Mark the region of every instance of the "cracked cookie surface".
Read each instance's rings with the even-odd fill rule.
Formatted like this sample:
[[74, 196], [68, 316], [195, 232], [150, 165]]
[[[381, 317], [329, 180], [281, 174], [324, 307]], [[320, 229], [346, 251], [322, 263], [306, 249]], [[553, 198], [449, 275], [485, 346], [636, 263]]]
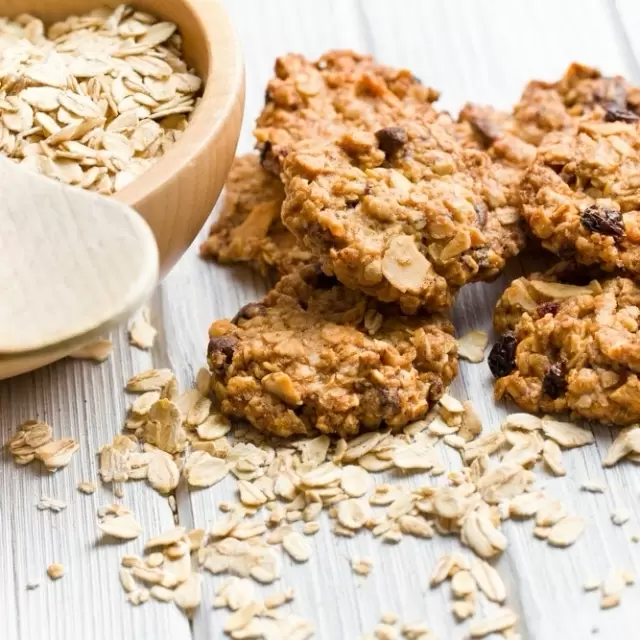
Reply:
[[517, 203], [512, 200], [512, 190], [499, 182], [491, 160], [481, 151], [463, 149], [443, 126], [407, 120], [371, 133], [357, 130], [346, 133], [333, 142], [315, 140], [300, 143], [291, 150], [284, 162], [282, 175], [287, 195], [282, 211], [283, 222], [304, 244], [322, 259], [323, 267], [348, 287], [361, 290], [385, 302], [398, 302], [406, 313], [413, 313], [422, 307], [431, 310], [449, 307], [457, 290], [468, 282], [492, 279], [499, 274], [508, 258], [518, 253], [525, 240], [520, 228]]
[[640, 307], [640, 289], [632, 280], [618, 277], [592, 282], [586, 286], [570, 285], [557, 281], [555, 273], [519, 278], [506, 290], [498, 304], [494, 320], [497, 328], [503, 332], [491, 351], [488, 364], [496, 377], [495, 392], [497, 398], [509, 398], [528, 412], [570, 412], [573, 416], [624, 426], [640, 421]]
[[213, 389], [225, 414], [249, 420], [256, 428], [282, 436], [320, 432], [345, 436], [379, 428], [398, 428], [425, 415], [457, 374], [457, 349], [450, 322], [441, 316], [403, 316], [395, 306], [387, 306], [343, 286], [314, 267], [307, 267], [298, 273], [287, 276], [260, 302], [244, 306], [234, 319], [214, 322], [209, 331], [208, 361], [213, 375]]
[[245, 262], [265, 275], [274, 270], [281, 275], [287, 274], [313, 261], [311, 253], [303, 249], [281, 221], [280, 212], [284, 198], [284, 190], [280, 180], [262, 168], [257, 154], [246, 154], [235, 159], [228, 176], [223, 204], [219, 216], [210, 229], [210, 235], [200, 248], [202, 256], [212, 258], [222, 263], [232, 263]]
[[372, 57], [345, 50], [328, 51], [316, 61], [309, 61], [301, 55], [291, 54], [277, 58], [275, 65], [275, 76], [268, 83], [263, 111], [258, 118], [254, 132], [265, 168], [276, 174], [280, 172], [280, 161], [293, 143], [310, 138], [332, 138], [344, 127], [373, 131], [392, 123], [401, 116], [436, 117], [431, 105], [439, 96], [438, 92], [424, 85], [406, 69], [398, 69], [378, 64]]
[[580, 122], [576, 131], [550, 134], [539, 148], [535, 161], [525, 175], [521, 187], [523, 215], [531, 230], [541, 241], [544, 247], [564, 259], [571, 259], [587, 265], [596, 265], [607, 271], [621, 270], [631, 275], [640, 275], [640, 140], [640, 123], [592, 121], [588, 119]]

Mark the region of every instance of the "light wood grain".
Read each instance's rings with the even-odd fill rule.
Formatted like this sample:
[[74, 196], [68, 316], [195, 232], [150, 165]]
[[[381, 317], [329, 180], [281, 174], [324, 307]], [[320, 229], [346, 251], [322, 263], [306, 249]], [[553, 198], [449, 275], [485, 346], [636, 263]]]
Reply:
[[32, 172], [5, 158], [0, 158], [0, 324], [0, 378], [16, 375], [49, 363], [98, 337], [127, 318], [149, 298], [156, 286], [158, 273], [158, 251], [151, 229], [136, 212], [115, 200], [58, 182]]
[[[0, 439], [6, 440], [19, 421], [37, 414], [52, 421], [57, 434], [75, 434], [83, 444], [78, 459], [56, 477], [42, 477], [3, 458], [0, 467], [0, 572], [8, 578], [0, 582], [0, 615], [8, 640], [39, 640], [48, 630], [50, 640], [140, 640], [219, 640], [224, 614], [203, 606], [190, 627], [173, 607], [150, 604], [136, 610], [125, 604], [115, 576], [121, 547], [92, 547], [95, 504], [110, 501], [108, 492], [93, 498], [73, 494], [74, 481], [96, 474], [91, 452], [117, 432], [124, 410], [121, 388], [129, 374], [150, 365], [173, 367], [185, 386], [203, 362], [207, 327], [212, 319], [232, 315], [241, 304], [257, 298], [268, 284], [247, 270], [222, 268], [200, 261], [193, 246], [161, 286], [152, 303], [153, 321], [160, 330], [158, 344], [148, 356], [128, 348], [120, 331], [115, 357], [103, 366], [64, 362], [27, 376], [0, 383]], [[631, 0], [619, 1], [620, 19], [612, 2], [591, 0], [542, 1], [366, 0], [361, 1], [227, 0], [226, 4], [239, 31], [247, 63], [247, 110], [239, 148], [246, 152], [252, 147], [251, 124], [259, 111], [274, 57], [288, 50], [315, 56], [328, 47], [344, 46], [371, 51], [386, 63], [409, 66], [426, 82], [442, 90], [444, 106], [456, 111], [467, 99], [507, 106], [516, 100], [523, 84], [532, 77], [554, 79], [574, 59], [601, 66], [608, 73], [622, 72], [639, 81], [629, 45], [640, 24], [640, 11]], [[627, 463], [605, 472], [599, 463], [612, 437], [608, 429], [597, 428], [597, 445], [564, 454], [569, 473], [565, 479], [546, 478], [549, 492], [588, 519], [586, 535], [570, 550], [556, 550], [531, 536], [532, 523], [506, 523], [509, 548], [496, 566], [509, 586], [509, 605], [521, 612], [521, 637], [534, 640], [635, 639], [640, 621], [637, 586], [626, 591], [620, 608], [601, 613], [596, 594], [583, 594], [580, 583], [590, 575], [601, 579], [610, 567], [634, 568], [639, 575], [638, 550], [628, 541], [631, 531], [640, 532], [638, 501], [640, 470]], [[406, 621], [427, 620], [443, 640], [465, 638], [465, 626], [451, 622], [449, 589], [428, 590], [429, 573], [441, 552], [461, 549], [456, 539], [406, 540], [397, 546], [382, 545], [364, 535], [350, 541], [333, 538], [326, 522], [314, 541], [314, 558], [302, 567], [286, 561], [282, 585], [294, 586], [299, 597], [286, 608], [314, 620], [321, 640], [353, 640], [374, 627], [383, 611], [394, 610]], [[516, 264], [496, 283], [465, 288], [454, 312], [456, 329], [489, 328], [494, 299], [521, 267]], [[463, 364], [453, 394], [471, 398], [486, 424], [498, 426], [506, 407], [494, 404], [486, 364]], [[202, 526], [221, 516], [215, 505], [234, 498], [232, 482], [201, 492], [178, 491], [180, 522]], [[167, 506], [144, 485], [127, 485], [125, 500], [151, 533], [170, 520]], [[33, 504], [44, 490], [71, 498], [78, 522], [73, 536], [69, 520], [36, 511]], [[72, 573], [57, 584], [44, 583], [40, 592], [27, 593], [23, 586], [32, 573], [42, 572], [54, 553], [62, 562], [74, 562]], [[376, 565], [365, 581], [352, 574], [347, 561], [353, 555], [371, 555]], [[613, 526], [608, 515], [618, 502], [633, 510], [633, 521], [623, 527]], [[601, 496], [578, 491], [581, 480], [602, 479], [609, 489]], [[221, 578], [205, 577], [205, 604]], [[454, 455], [446, 456], [451, 466], [458, 464]], [[59, 523], [52, 534], [48, 522]]]

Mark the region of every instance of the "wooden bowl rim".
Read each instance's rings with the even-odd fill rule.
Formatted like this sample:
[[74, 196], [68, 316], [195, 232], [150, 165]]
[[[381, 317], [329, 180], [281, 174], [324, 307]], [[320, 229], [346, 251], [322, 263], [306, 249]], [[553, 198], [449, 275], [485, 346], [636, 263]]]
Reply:
[[[225, 8], [220, 0], [182, 0], [186, 9], [193, 14], [205, 39], [207, 54], [207, 77], [203, 78], [204, 91], [189, 123], [180, 139], [156, 162], [128, 185], [113, 195], [118, 200], [133, 207], [160, 189], [175, 174], [179, 167], [187, 166], [206, 150], [217, 137], [231, 115], [238, 98], [244, 87], [244, 64], [240, 40]], [[208, 113], [206, 106], [220, 102], [214, 113]]]

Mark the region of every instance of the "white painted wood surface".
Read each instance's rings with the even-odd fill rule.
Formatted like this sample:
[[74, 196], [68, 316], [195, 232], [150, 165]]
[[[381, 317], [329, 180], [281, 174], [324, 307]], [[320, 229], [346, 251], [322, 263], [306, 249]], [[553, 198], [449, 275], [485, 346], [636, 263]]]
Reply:
[[[97, 545], [95, 508], [112, 500], [110, 492], [101, 488], [92, 497], [79, 494], [74, 487], [79, 480], [97, 479], [95, 451], [118, 431], [126, 408], [122, 388], [128, 376], [150, 365], [172, 367], [187, 385], [204, 361], [207, 326], [213, 319], [233, 314], [242, 303], [258, 298], [267, 284], [244, 268], [228, 269], [201, 262], [194, 245], [160, 288], [153, 300], [153, 321], [160, 331], [157, 345], [149, 355], [133, 350], [126, 342], [124, 328], [116, 334], [116, 354], [103, 365], [69, 361], [0, 384], [0, 442], [5, 442], [22, 419], [38, 417], [50, 422], [56, 436], [75, 436], [82, 445], [69, 467], [53, 476], [39, 472], [37, 465], [16, 468], [8, 454], [0, 458], [0, 638], [10, 640], [205, 640], [222, 638], [223, 614], [209, 608], [214, 588], [222, 580], [206, 574], [204, 604], [191, 624], [174, 607], [151, 602], [137, 609], [126, 604], [117, 577], [118, 560], [125, 549], [139, 549], [140, 541], [125, 545]], [[379, 0], [268, 0], [228, 0], [228, 6], [245, 45], [248, 83], [247, 111], [239, 150], [250, 150], [252, 121], [258, 113], [275, 55], [297, 50], [313, 57], [334, 46], [374, 52], [383, 62], [410, 67], [423, 81], [443, 91], [442, 106], [455, 111], [467, 100], [509, 106], [530, 77], [555, 79], [573, 59], [639, 80], [635, 36], [640, 30], [640, 9], [636, 0]], [[532, 522], [505, 524], [510, 546], [496, 565], [509, 587], [509, 605], [519, 611], [521, 637], [538, 640], [601, 638], [636, 639], [640, 625], [639, 589], [629, 588], [619, 608], [601, 613], [597, 595], [582, 593], [581, 583], [590, 575], [601, 579], [611, 567], [634, 569], [640, 576], [640, 548], [629, 541], [631, 533], [640, 532], [640, 471], [630, 463], [605, 471], [599, 463], [612, 437], [609, 429], [597, 428], [597, 444], [565, 455], [568, 477], [548, 480], [548, 491], [587, 518], [587, 533], [569, 550], [555, 549], [532, 537]], [[426, 620], [443, 640], [464, 638], [466, 626], [453, 624], [448, 589], [428, 590], [428, 576], [439, 554], [460, 547], [456, 539], [405, 540], [398, 546], [382, 545], [364, 534], [350, 541], [332, 537], [326, 525], [313, 539], [314, 557], [304, 566], [286, 561], [282, 584], [296, 587], [297, 597], [289, 609], [314, 621], [321, 640], [353, 639], [373, 629], [383, 611], [396, 611], [404, 622]], [[454, 312], [458, 331], [489, 326], [492, 305], [509, 278], [520, 273], [517, 263], [497, 283], [466, 288]], [[506, 411], [493, 403], [487, 364], [462, 364], [454, 395], [471, 398], [486, 424], [497, 426]], [[191, 494], [182, 486], [178, 490], [179, 518], [185, 526], [209, 524], [220, 515], [215, 505], [232, 497], [232, 482]], [[143, 483], [125, 485], [124, 503], [133, 508], [149, 536], [170, 525], [172, 515], [167, 503]], [[352, 555], [369, 555], [376, 561], [372, 574], [364, 580], [353, 575], [347, 562]], [[59, 514], [36, 511], [35, 504], [43, 493], [67, 500], [70, 508]], [[68, 566], [67, 576], [54, 584], [43, 576], [47, 564], [56, 560]], [[611, 523], [610, 511], [619, 504], [630, 508], [634, 517], [620, 528]], [[596, 495], [578, 491], [581, 480], [600, 479], [608, 486], [606, 494]], [[27, 581], [44, 578], [39, 590], [26, 591]]]

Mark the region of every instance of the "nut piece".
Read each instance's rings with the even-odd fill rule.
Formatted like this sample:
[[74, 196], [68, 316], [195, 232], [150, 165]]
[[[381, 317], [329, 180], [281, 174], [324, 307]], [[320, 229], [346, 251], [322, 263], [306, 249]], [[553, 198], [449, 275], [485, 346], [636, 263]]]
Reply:
[[382, 273], [392, 285], [402, 292], [412, 292], [417, 293], [422, 290], [427, 280], [433, 272], [433, 268], [428, 260], [419, 250], [413, 237], [408, 235], [402, 235], [392, 238], [382, 258]]

